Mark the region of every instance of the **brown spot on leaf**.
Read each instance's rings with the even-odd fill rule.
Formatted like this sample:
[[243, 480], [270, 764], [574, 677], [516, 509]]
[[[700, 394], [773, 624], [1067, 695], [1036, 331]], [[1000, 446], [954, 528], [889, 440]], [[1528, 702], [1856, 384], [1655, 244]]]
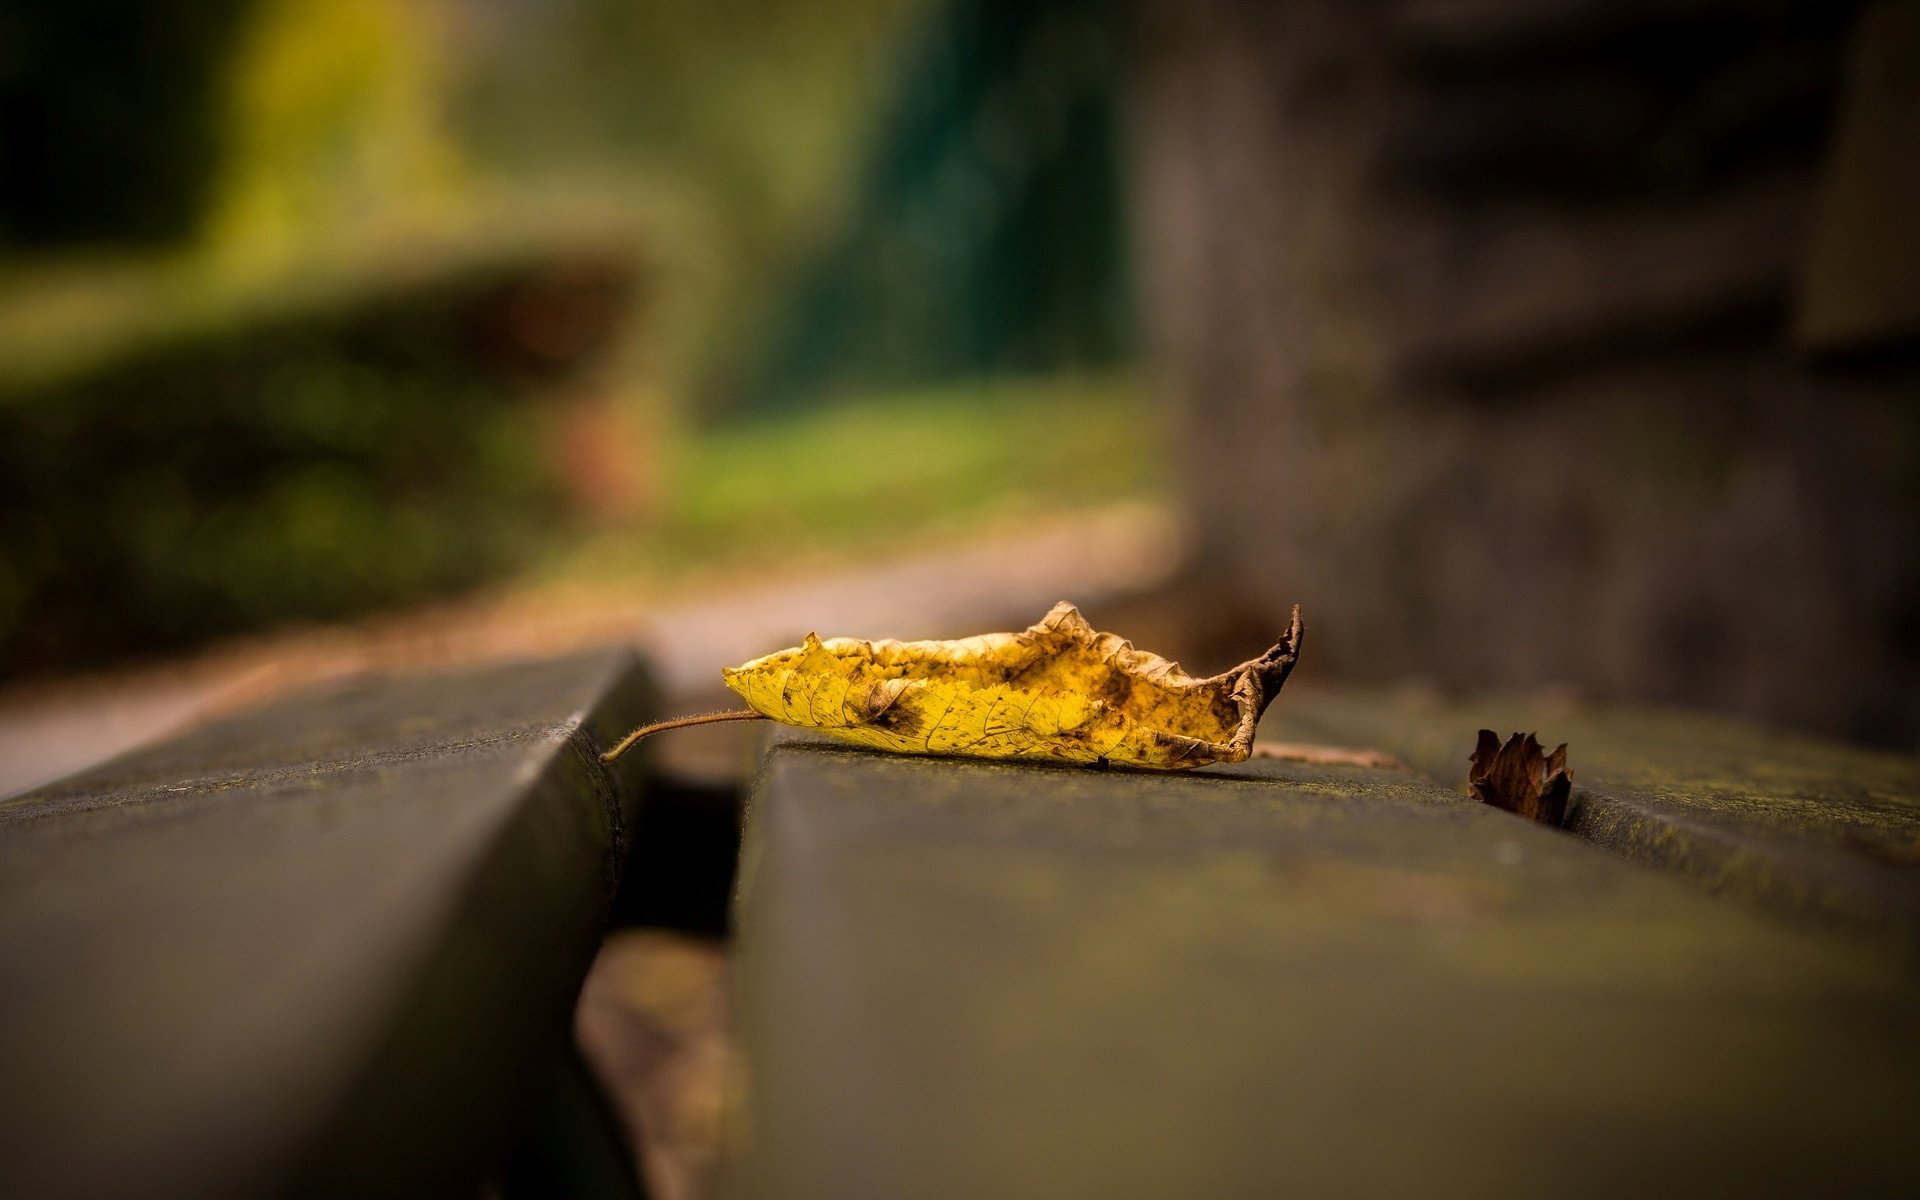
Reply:
[[1177, 762], [1204, 755], [1207, 761], [1216, 757], [1216, 748], [1203, 740], [1183, 735], [1154, 730], [1150, 735], [1152, 744], [1164, 753], [1172, 761]]
[[1541, 823], [1558, 827], [1564, 819], [1572, 783], [1564, 742], [1548, 755], [1532, 733], [1514, 733], [1503, 746], [1492, 730], [1482, 729], [1470, 761], [1469, 790], [1476, 800]]
[[868, 699], [868, 724], [903, 737], [912, 737], [921, 733], [922, 715], [915, 705], [899, 703], [900, 699], [909, 688], [909, 680], [895, 678], [887, 680], [871, 692]]

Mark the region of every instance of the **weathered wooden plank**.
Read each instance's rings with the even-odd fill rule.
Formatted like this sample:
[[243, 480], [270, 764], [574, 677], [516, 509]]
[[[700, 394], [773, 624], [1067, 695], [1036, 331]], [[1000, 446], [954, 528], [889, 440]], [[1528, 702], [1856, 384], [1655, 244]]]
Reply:
[[647, 684], [624, 651], [428, 678], [363, 681], [240, 715], [0, 806], [0, 1195], [226, 1197], [263, 1194], [473, 1195], [482, 1171], [505, 1152], [516, 1109], [562, 1039], [616, 879], [637, 780], [601, 766], [595, 752], [647, 711]]
[[1888, 1190], [1907, 1179], [1910, 1124], [1920, 1102], [1920, 990], [1911, 964], [1876, 942], [1817, 936], [1713, 899], [1555, 832], [1469, 803], [1408, 773], [1258, 763], [1175, 777], [892, 757], [789, 740], [771, 750], [752, 797], [738, 906], [740, 1020], [747, 1074], [743, 1194], [752, 1197], [1037, 1197], [1518, 1194], [1595, 1195]]
[[1780, 912], [1874, 933], [1920, 950], [1920, 760], [1697, 713], [1514, 697], [1448, 698], [1429, 693], [1308, 688], [1271, 710], [1262, 733], [1284, 739], [1371, 746], [1387, 750], [1448, 787], [1463, 782], [1477, 729], [1538, 730], [1546, 745], [1567, 741], [1575, 786], [1566, 829], [1639, 862], [1678, 872], [1711, 890]]

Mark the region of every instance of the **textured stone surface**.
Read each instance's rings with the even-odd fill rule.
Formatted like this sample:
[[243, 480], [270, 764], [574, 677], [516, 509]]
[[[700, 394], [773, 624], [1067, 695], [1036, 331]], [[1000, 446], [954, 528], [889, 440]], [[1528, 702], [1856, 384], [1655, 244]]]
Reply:
[[303, 1189], [316, 1194], [472, 1194], [485, 1167], [501, 1158], [528, 1085], [561, 1043], [616, 880], [640, 764], [609, 772], [595, 755], [650, 707], [646, 685], [630, 654], [605, 653], [435, 677], [362, 681], [225, 720], [0, 805], [0, 1170], [0, 1194], [217, 1197]]
[[1567, 830], [1640, 862], [1677, 872], [1711, 890], [1784, 914], [1879, 935], [1910, 950], [1920, 949], [1920, 760], [1690, 712], [1519, 697], [1445, 698], [1429, 692], [1305, 688], [1274, 709], [1262, 733], [1273, 738], [1383, 748], [1449, 788], [1463, 783], [1478, 728], [1538, 732], [1546, 744], [1568, 743], [1575, 791], [1565, 819]]
[[743, 1192], [749, 1197], [1034, 1197], [1842, 1192], [1893, 1188], [1908, 1176], [1908, 1126], [1920, 1098], [1920, 985], [1910, 960], [1875, 942], [1813, 934], [1716, 900], [1552, 830], [1474, 805], [1409, 773], [1258, 763], [1177, 776], [899, 758], [789, 741], [772, 749], [752, 796], [739, 902], [739, 1016], [747, 1074]]

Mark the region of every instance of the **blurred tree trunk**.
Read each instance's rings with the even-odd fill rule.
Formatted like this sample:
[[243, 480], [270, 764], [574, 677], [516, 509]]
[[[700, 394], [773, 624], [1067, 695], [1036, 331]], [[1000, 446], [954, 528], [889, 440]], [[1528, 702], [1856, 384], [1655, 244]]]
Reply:
[[1297, 598], [1307, 605], [1317, 672], [1369, 679], [1420, 677], [1471, 688], [1569, 684], [1603, 695], [1700, 703], [1903, 745], [1920, 733], [1920, 561], [1911, 516], [1920, 510], [1920, 329], [1881, 326], [1870, 356], [1836, 357], [1791, 336], [1837, 122], [1886, 124], [1845, 68], [1858, 25], [1850, 5], [1690, 0], [1686, 3], [1138, 0], [1133, 106], [1147, 313], [1155, 322], [1182, 410], [1196, 583], [1271, 623]]

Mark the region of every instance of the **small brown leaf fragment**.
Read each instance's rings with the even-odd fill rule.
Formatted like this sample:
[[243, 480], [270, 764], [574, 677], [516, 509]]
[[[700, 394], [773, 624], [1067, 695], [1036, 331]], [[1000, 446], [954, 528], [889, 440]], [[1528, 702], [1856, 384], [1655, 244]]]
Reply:
[[1573, 778], [1566, 764], [1566, 743], [1547, 755], [1533, 733], [1514, 733], [1503, 746], [1491, 729], [1481, 729], [1470, 763], [1469, 790], [1476, 800], [1547, 825], [1558, 827], [1564, 820]]

